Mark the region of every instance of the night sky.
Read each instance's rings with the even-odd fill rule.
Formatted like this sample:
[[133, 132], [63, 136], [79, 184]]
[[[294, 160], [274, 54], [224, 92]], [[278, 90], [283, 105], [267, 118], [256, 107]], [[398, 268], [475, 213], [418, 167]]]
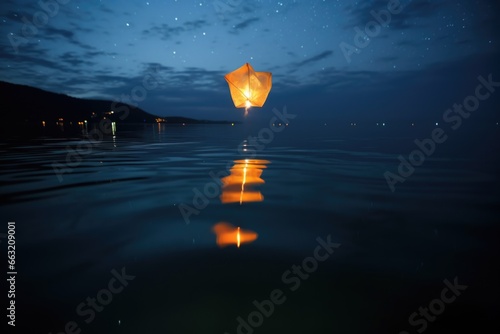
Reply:
[[[445, 109], [474, 92], [478, 75], [486, 76], [492, 72], [495, 81], [500, 81], [498, 21], [500, 6], [497, 1], [402, 1], [397, 13], [391, 14], [389, 25], [372, 24], [372, 37], [357, 35], [356, 31], [364, 31], [370, 21], [376, 22], [371, 12], [387, 11], [389, 1], [282, 0], [278, 1], [235, 0], [95, 1], [60, 0], [56, 7], [53, 0], [39, 2], [34, 0], [2, 0], [0, 7], [0, 80], [28, 85], [77, 97], [88, 98], [121, 99], [125, 95], [146, 91], [147, 97], [140, 96], [139, 107], [157, 115], [183, 116], [207, 119], [242, 119], [243, 111], [234, 109], [223, 75], [248, 62], [258, 71], [272, 71], [274, 87], [264, 108], [250, 111], [258, 116], [287, 104], [289, 109], [313, 119], [342, 118], [360, 121], [365, 120], [407, 119], [440, 117]], [[487, 101], [492, 116], [496, 112], [492, 101]]]

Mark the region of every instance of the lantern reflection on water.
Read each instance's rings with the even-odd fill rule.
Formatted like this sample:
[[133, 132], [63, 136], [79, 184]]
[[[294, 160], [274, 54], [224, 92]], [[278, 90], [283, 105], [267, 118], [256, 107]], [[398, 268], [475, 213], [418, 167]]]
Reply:
[[243, 160], [234, 160], [235, 164], [230, 171], [231, 174], [221, 179], [222, 183], [222, 193], [220, 197], [222, 203], [233, 203], [238, 202], [241, 204], [244, 202], [258, 202], [263, 201], [264, 198], [260, 191], [252, 189], [253, 186], [265, 183], [265, 182], [261, 177], [263, 170], [270, 161], [265, 160], [249, 159], [245, 159]]
[[220, 222], [214, 225], [212, 229], [216, 236], [217, 237], [216, 242], [219, 247], [223, 247], [231, 245], [235, 245], [239, 248], [241, 244], [246, 243], [252, 242], [258, 238], [258, 234], [252, 231], [248, 230], [243, 230], [228, 223], [224, 222]]

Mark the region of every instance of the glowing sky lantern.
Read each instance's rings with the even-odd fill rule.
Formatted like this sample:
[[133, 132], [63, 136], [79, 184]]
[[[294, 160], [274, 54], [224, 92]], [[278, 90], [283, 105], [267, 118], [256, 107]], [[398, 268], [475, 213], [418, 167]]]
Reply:
[[235, 164], [230, 170], [231, 174], [221, 179], [222, 185], [222, 193], [220, 197], [222, 203], [233, 203], [238, 202], [241, 204], [245, 202], [261, 202], [264, 198], [260, 191], [253, 189], [256, 185], [266, 183], [261, 177], [263, 170], [269, 162], [268, 160], [248, 159], [242, 160], [234, 160]]
[[252, 231], [248, 230], [243, 230], [228, 223], [224, 222], [216, 223], [212, 229], [216, 236], [216, 242], [219, 247], [223, 247], [231, 245], [235, 245], [239, 248], [241, 244], [246, 243], [252, 242], [258, 238], [258, 234]]
[[272, 87], [272, 74], [269, 72], [255, 72], [250, 64], [246, 62], [246, 64], [232, 72], [225, 75], [225, 78], [229, 86], [232, 99], [236, 108], [245, 108], [245, 115], [247, 114], [250, 107], [261, 107], [263, 106]]

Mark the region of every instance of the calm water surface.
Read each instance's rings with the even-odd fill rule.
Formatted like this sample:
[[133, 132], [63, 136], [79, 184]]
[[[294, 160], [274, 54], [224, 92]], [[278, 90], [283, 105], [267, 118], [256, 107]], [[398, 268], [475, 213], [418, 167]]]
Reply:
[[[7, 221], [16, 221], [17, 294], [16, 327], [18, 333], [199, 333], [417, 333], [416, 329], [432, 333], [457, 333], [466, 328], [478, 332], [498, 316], [498, 218], [500, 199], [498, 140], [500, 131], [492, 126], [484, 131], [457, 131], [429, 157], [392, 193], [383, 175], [387, 170], [397, 174], [398, 154], [407, 157], [416, 147], [412, 140], [429, 136], [431, 129], [356, 128], [318, 124], [303, 126], [297, 121], [263, 142], [248, 140], [264, 128], [260, 125], [149, 125], [118, 128], [116, 133], [68, 158], [68, 154], [87, 141], [81, 136], [37, 136], [29, 140], [4, 138], [0, 147], [2, 158], [2, 233], [6, 233]], [[413, 325], [408, 322], [410, 315], [440, 297], [447, 278], [451, 283], [455, 278], [467, 288], [431, 321], [418, 314]], [[212, 228], [221, 222], [245, 232], [259, 235], [251, 242], [221, 247]], [[333, 255], [321, 249], [322, 262], [313, 259], [320, 239], [337, 244]], [[268, 300], [275, 289], [280, 291], [279, 305], [265, 302], [262, 311], [252, 302]], [[112, 278], [123, 270], [130, 276], [125, 287]], [[68, 169], [59, 178], [52, 165]], [[292, 265], [308, 267], [294, 272]], [[97, 297], [95, 312], [90, 304]]]

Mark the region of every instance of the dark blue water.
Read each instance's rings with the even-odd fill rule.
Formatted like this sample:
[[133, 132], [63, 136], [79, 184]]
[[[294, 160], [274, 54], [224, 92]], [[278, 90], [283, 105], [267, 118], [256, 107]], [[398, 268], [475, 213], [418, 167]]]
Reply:
[[[500, 128], [487, 124], [475, 129], [447, 130], [448, 140], [435, 146], [434, 152], [391, 190], [383, 174], [388, 171], [398, 175], [399, 154], [407, 159], [416, 147], [413, 140], [429, 138], [434, 127], [358, 126], [297, 122], [273, 129], [266, 124], [216, 125], [158, 125], [118, 126], [116, 133], [91, 143], [81, 134], [41, 134], [28, 139], [4, 138], [0, 147], [2, 158], [1, 233], [6, 233], [8, 221], [16, 221], [16, 333], [196, 333], [415, 333], [456, 333], [467, 328], [479, 332], [498, 315], [498, 263], [500, 159], [498, 152]], [[258, 234], [256, 241], [220, 248], [212, 228], [220, 221]], [[409, 324], [409, 317], [421, 307], [428, 307], [455, 278], [466, 287], [456, 296], [449, 290], [445, 297], [455, 296], [453, 303], [434, 302], [433, 307], [438, 314], [427, 319], [420, 313]], [[322, 245], [329, 240], [335, 246], [330, 254]], [[122, 270], [129, 276], [127, 280], [115, 280]], [[6, 239], [2, 239], [2, 253], [6, 254]], [[294, 272], [293, 265], [302, 266]]]

